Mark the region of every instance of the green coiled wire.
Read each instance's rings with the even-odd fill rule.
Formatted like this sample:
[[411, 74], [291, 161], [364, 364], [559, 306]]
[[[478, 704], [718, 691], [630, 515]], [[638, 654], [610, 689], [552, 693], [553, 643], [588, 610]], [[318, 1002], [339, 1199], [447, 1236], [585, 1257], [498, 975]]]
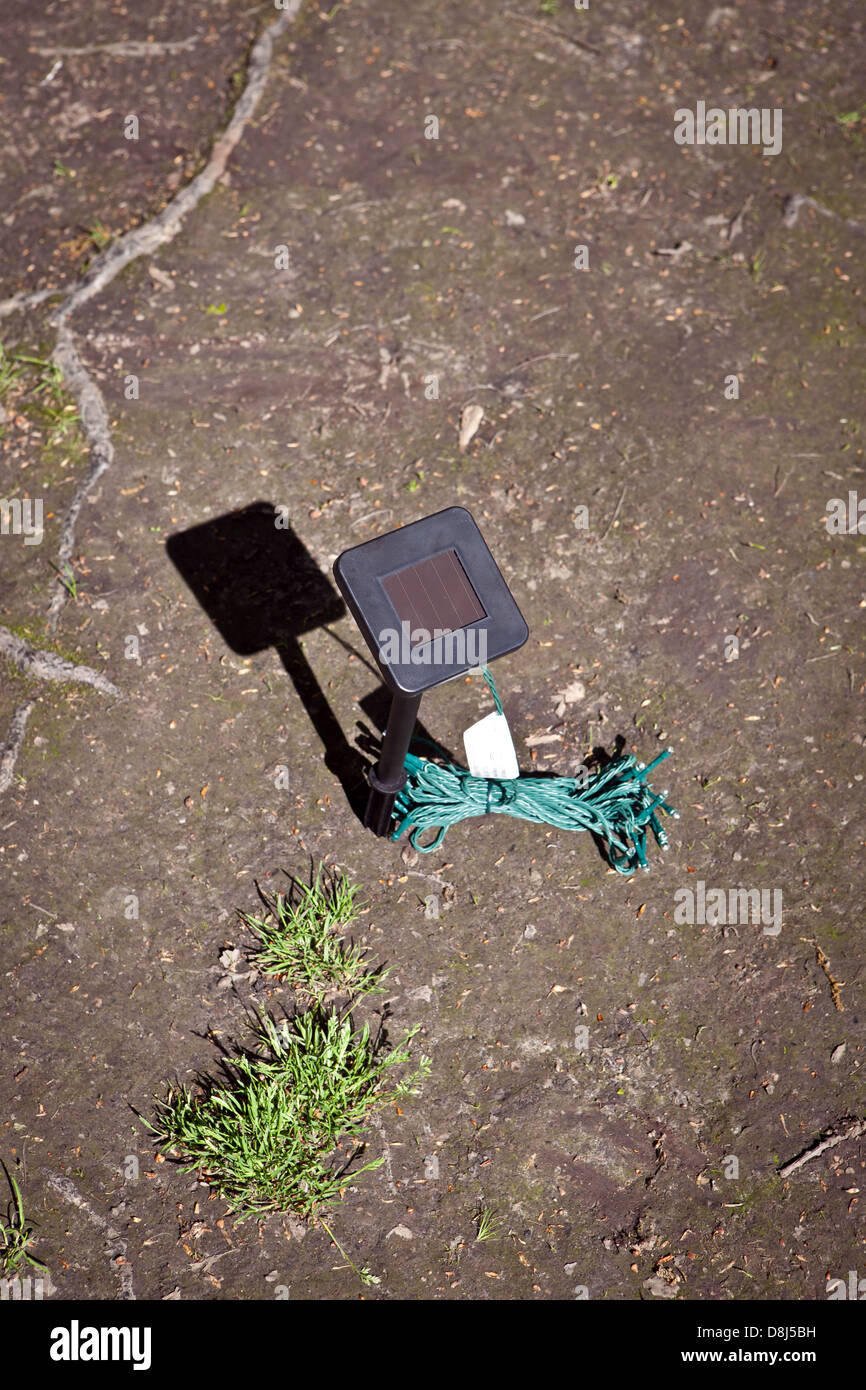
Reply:
[[[590, 830], [603, 844], [610, 864], [618, 873], [629, 876], [639, 867], [647, 872], [646, 837], [648, 829], [663, 850], [669, 843], [658, 817], [658, 812], [678, 819], [678, 813], [665, 801], [666, 792], [654, 795], [647, 782], [650, 773], [673, 752], [668, 747], [647, 767], [632, 755], [616, 758], [587, 779], [522, 775], [514, 779], [492, 779], [474, 776], [464, 768], [450, 763], [439, 763], [408, 753], [404, 761], [408, 780], [396, 799], [394, 841], [410, 826], [409, 842], [420, 853], [429, 853], [439, 848], [449, 827], [466, 818], [488, 814], [503, 814], [567, 830]], [[482, 672], [491, 688], [498, 712], [503, 712], [492, 678], [486, 670]], [[419, 835], [438, 827], [438, 835], [429, 844], [419, 844]]]

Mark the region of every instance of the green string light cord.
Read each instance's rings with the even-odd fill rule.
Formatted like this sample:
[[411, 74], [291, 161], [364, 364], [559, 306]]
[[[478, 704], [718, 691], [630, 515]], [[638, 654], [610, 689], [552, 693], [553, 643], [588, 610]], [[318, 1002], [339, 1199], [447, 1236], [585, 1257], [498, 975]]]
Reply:
[[[514, 779], [492, 779], [472, 776], [466, 769], [450, 763], [437, 763], [408, 752], [404, 764], [408, 775], [406, 784], [396, 799], [394, 814], [397, 823], [390, 838], [397, 841], [410, 826], [409, 842], [420, 853], [430, 853], [439, 848], [449, 827], [463, 819], [493, 813], [503, 814], [567, 830], [589, 830], [603, 844], [610, 866], [622, 875], [631, 876], [638, 867], [647, 872], [646, 836], [649, 829], [662, 850], [668, 847], [668, 838], [659, 821], [659, 812], [676, 819], [679, 814], [665, 801], [667, 791], [654, 795], [646, 779], [673, 751], [668, 747], [648, 767], [631, 755], [615, 758], [602, 769], [585, 779], [521, 775]], [[490, 672], [485, 667], [482, 672], [491, 690], [498, 714], [504, 712]], [[438, 835], [428, 844], [419, 843], [419, 835], [438, 827]]]

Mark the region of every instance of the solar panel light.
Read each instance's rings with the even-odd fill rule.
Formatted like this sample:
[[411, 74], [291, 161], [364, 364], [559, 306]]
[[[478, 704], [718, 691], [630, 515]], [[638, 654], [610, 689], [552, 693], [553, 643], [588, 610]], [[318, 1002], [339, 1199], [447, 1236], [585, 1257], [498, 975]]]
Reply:
[[344, 551], [332, 567], [337, 584], [393, 696], [378, 763], [368, 774], [371, 789], [364, 824], [379, 836], [388, 835], [396, 798], [406, 783], [405, 761], [423, 693], [521, 647], [529, 635], [525, 621], [470, 512], [456, 505]]

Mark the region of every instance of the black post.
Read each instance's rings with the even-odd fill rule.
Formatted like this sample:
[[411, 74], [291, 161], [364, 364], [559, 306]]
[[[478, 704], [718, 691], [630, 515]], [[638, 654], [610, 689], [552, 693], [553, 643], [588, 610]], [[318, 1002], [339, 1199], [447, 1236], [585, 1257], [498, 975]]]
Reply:
[[395, 799], [407, 780], [404, 761], [413, 733], [421, 700], [420, 694], [407, 696], [393, 695], [378, 763], [375, 769], [369, 769], [368, 778], [371, 788], [363, 824], [381, 838], [389, 835]]

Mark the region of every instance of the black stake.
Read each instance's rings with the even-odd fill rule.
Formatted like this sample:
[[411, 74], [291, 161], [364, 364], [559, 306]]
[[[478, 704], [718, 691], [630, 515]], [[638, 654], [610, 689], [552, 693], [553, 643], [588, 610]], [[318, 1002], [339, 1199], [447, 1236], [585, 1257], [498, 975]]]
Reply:
[[382, 838], [390, 833], [395, 801], [406, 782], [405, 764], [423, 693], [520, 647], [529, 635], [525, 622], [471, 514], [462, 507], [451, 507], [344, 551], [334, 563], [335, 580], [378, 665], [392, 700], [377, 767], [368, 771], [370, 790], [364, 825]]
[[406, 784], [405, 757], [409, 748], [421, 701], [421, 693], [414, 696], [393, 696], [377, 766], [368, 771], [370, 790], [364, 822], [365, 826], [380, 837], [388, 837], [396, 797]]

